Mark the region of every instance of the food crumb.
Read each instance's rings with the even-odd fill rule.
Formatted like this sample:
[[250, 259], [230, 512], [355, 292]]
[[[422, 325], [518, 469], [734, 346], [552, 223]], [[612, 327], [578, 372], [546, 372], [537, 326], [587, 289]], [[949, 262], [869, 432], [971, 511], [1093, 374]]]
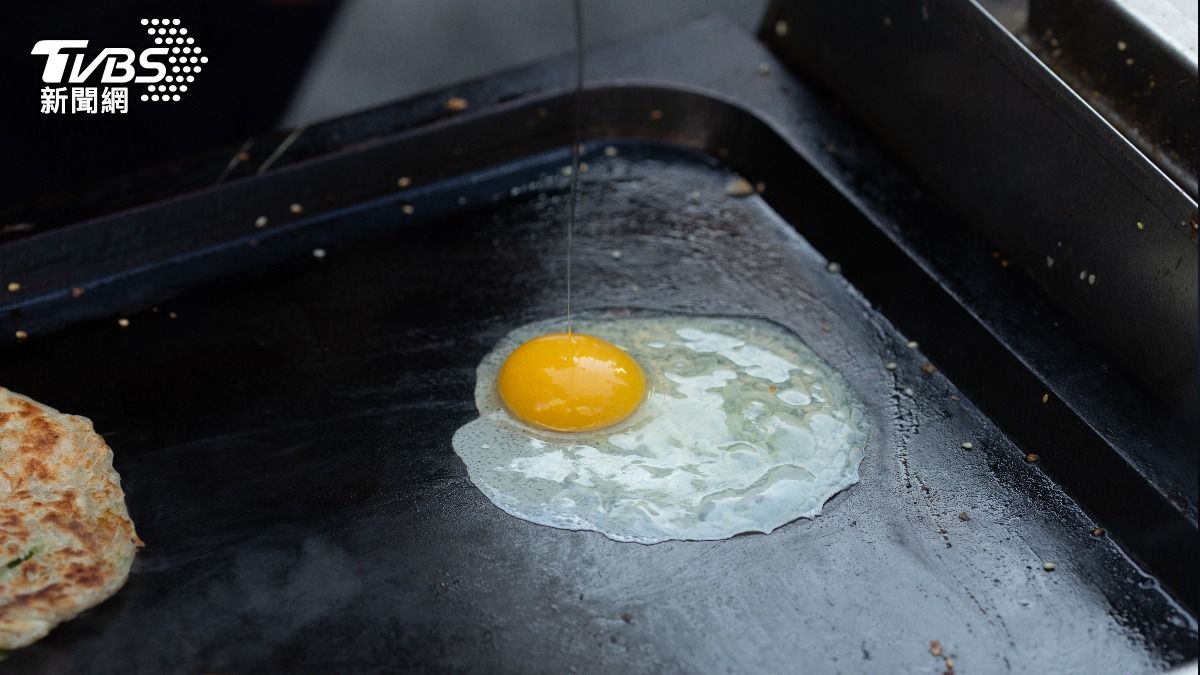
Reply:
[[254, 224], [256, 228], [262, 228], [266, 226], [269, 221], [267, 216], [263, 215], [256, 218]]
[[939, 640], [932, 640], [929, 646], [929, 650], [932, 655], [938, 657], [942, 656], [943, 651], [942, 646]]
[[755, 183], [754, 187], [756, 192], [761, 193], [765, 192], [766, 188], [766, 184], [762, 181]]
[[28, 339], [29, 335], [26, 331], [22, 330], [15, 330], [15, 336], [18, 341], [22, 341]]
[[1048, 403], [1049, 399], [1049, 395], [1048, 393], [1044, 393], [1041, 399], [1042, 404]]
[[1137, 221], [1136, 226], [1138, 230], [1144, 230], [1145, 228], [1145, 224], [1141, 221]]
[[1129, 66], [1130, 66], [1134, 65], [1135, 61], [1135, 59], [1131, 57], [1129, 57], [1125, 59], [1125, 64]]
[[886, 370], [892, 371], [896, 370], [898, 366], [895, 362], [888, 362], [885, 366]]
[[915, 349], [919, 347], [919, 343], [915, 340], [911, 340], [906, 343], [906, 347], [910, 349]]
[[78, 298], [82, 296], [86, 292], [84, 288], [76, 286], [72, 287], [70, 293], [72, 298]]
[[1025, 461], [1028, 463], [1034, 463], [1038, 462], [1040, 458], [1038, 454], [1034, 453], [1028, 453], [1025, 457]]
[[783, 20], [780, 20], [776, 22], [774, 27], [775, 33], [778, 37], [785, 37], [789, 31], [789, 27], [787, 22]]
[[936, 372], [936, 368], [931, 362], [926, 362], [921, 366], [921, 370], [927, 375], [931, 375]]
[[1087, 278], [1087, 274], [1086, 270], [1084, 270], [1080, 272], [1079, 278], [1080, 280], [1084, 280]]
[[326, 250], [322, 248], [314, 248], [312, 252], [313, 257], [319, 259], [325, 258], [327, 254]]
[[1056, 570], [1057, 566], [1055, 562], [1044, 562], [1042, 566], [1043, 569], [1048, 572], [1052, 572]]
[[729, 196], [738, 197], [743, 197], [751, 195], [754, 191], [753, 187], [749, 182], [742, 178], [738, 177], [733, 179], [726, 185], [725, 190]]
[[1100, 527], [1095, 527], [1090, 533], [1095, 537], [1103, 537], [1106, 532], [1104, 528]]
[[773, 394], [777, 393], [778, 389], [777, 385], [773, 384], [769, 385], [768, 384], [768, 389], [769, 393]]
[[117, 320], [117, 324], [124, 329], [130, 325], [130, 319], [123, 317]]
[[911, 397], [914, 396], [914, 390], [910, 387], [905, 387], [903, 390], [904, 394]]
[[760, 76], [769, 76], [771, 71], [771, 65], [765, 62], [760, 62], [757, 67], [757, 71]]
[[412, 215], [415, 211], [414, 207], [410, 204], [404, 204], [401, 208], [402, 212], [406, 215]]
[[1126, 51], [1127, 47], [1128, 46], [1126, 42], [1122, 40], [1118, 40], [1116, 44], [1118, 51], [1122, 51], [1122, 52]]
[[1046, 259], [1046, 265], [1048, 268], [1052, 268], [1054, 264], [1054, 260], [1051, 256], [1047, 256]]
[[299, 214], [303, 212], [303, 205], [299, 203], [292, 203], [289, 207], [290, 212], [294, 214]]
[[21, 290], [22, 286], [19, 282], [13, 281], [7, 284], [7, 290], [13, 293], [17, 292]]
[[618, 149], [614, 146], [605, 146], [604, 152], [605, 156], [611, 158], [618, 156]]
[[841, 272], [841, 266], [837, 261], [827, 263], [827, 271], [836, 274]]
[[946, 667], [948, 671], [953, 671], [956, 665], [954, 659], [949, 657], [946, 657], [944, 662]]
[[1003, 268], [1007, 268], [1009, 265], [1009, 261], [1006, 259], [1001, 259], [999, 265]]
[[654, 109], [649, 112], [649, 118], [654, 121], [660, 121], [663, 117], [663, 112], [658, 109]]
[[585, 162], [580, 162], [579, 167], [581, 173], [586, 173], [589, 169], [589, 165]]
[[456, 112], [460, 112], [465, 110], [468, 108], [469, 104], [465, 98], [454, 96], [447, 99], [444, 106], [447, 111]]
[[966, 441], [962, 443], [961, 444], [961, 448], [966, 450], [970, 450], [974, 447], [972, 442], [970, 441]]
[[621, 614], [621, 619], [626, 623], [631, 623], [634, 617], [631, 613], [627, 612]]
[[177, 319], [178, 316], [176, 312], [172, 311], [168, 313], [168, 315], [169, 319], [173, 319], [171, 320]]
[[610, 251], [610, 256], [614, 259], [620, 259], [623, 255], [622, 251], [615, 249]]
[[406, 188], [410, 186], [412, 182], [410, 177], [404, 176], [397, 179], [397, 186], [401, 188]]
[[1096, 282], [1096, 278], [1095, 274], [1089, 274], [1088, 279], [1089, 286], [1090, 285], [1094, 285]]
[[966, 512], [960, 512], [958, 515], [958, 519], [963, 522], [971, 521], [970, 515]]

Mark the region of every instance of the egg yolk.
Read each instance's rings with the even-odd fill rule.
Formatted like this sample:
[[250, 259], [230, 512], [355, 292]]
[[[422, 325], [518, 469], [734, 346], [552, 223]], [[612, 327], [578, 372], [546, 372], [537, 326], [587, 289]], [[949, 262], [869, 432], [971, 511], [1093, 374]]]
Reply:
[[513, 351], [501, 367], [497, 383], [501, 398], [512, 413], [527, 423], [555, 431], [573, 432], [595, 430], [616, 424], [631, 415], [645, 397], [645, 378], [639, 366], [628, 353], [608, 342], [592, 336], [576, 333], [554, 333], [537, 337], [523, 344]]

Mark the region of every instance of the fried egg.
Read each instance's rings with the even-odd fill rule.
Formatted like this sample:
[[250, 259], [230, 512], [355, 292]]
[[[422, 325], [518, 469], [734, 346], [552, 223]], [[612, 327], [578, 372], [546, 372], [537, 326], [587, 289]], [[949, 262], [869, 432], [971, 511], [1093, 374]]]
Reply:
[[743, 318], [657, 315], [576, 318], [572, 334], [554, 333], [565, 323], [560, 319], [529, 324], [512, 331], [479, 363], [475, 395], [479, 416], [456, 431], [451, 445], [467, 467], [469, 478], [496, 506], [515, 517], [555, 528], [596, 531], [616, 541], [654, 543], [670, 540], [717, 540], [748, 532], [768, 533], [796, 519], [816, 517], [830, 497], [856, 483], [867, 437], [867, 420], [861, 404], [841, 376], [786, 329], [766, 321]]

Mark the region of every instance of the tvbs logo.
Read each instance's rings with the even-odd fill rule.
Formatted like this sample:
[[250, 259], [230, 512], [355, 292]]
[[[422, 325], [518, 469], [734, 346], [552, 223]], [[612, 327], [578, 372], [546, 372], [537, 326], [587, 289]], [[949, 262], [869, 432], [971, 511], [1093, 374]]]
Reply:
[[[42, 114], [87, 113], [126, 113], [128, 109], [130, 83], [140, 92], [140, 100], [151, 102], [180, 102], [209, 60], [186, 27], [177, 19], [140, 19], [155, 44], [138, 52], [127, 48], [105, 48], [93, 57], [87, 55], [88, 40], [41, 40], [34, 45], [31, 54], [46, 57], [41, 80], [47, 85], [41, 89], [41, 110]], [[97, 81], [102, 87], [86, 85]]]

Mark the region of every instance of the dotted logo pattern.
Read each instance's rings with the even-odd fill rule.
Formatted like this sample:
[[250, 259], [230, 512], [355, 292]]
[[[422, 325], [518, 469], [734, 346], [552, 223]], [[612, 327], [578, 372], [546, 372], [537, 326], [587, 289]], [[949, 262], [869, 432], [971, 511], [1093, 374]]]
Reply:
[[153, 37], [155, 45], [169, 49], [168, 62], [168, 73], [160, 83], [147, 85], [148, 92], [140, 96], [142, 101], [161, 102], [177, 102], [181, 100], [181, 95], [189, 90], [189, 84], [194, 83], [196, 75], [202, 72], [203, 66], [209, 62], [208, 55], [203, 55], [201, 46], [196, 45], [194, 37], [190, 35], [187, 28], [183, 27], [180, 19], [143, 19], [139, 23], [147, 28], [147, 33]]

